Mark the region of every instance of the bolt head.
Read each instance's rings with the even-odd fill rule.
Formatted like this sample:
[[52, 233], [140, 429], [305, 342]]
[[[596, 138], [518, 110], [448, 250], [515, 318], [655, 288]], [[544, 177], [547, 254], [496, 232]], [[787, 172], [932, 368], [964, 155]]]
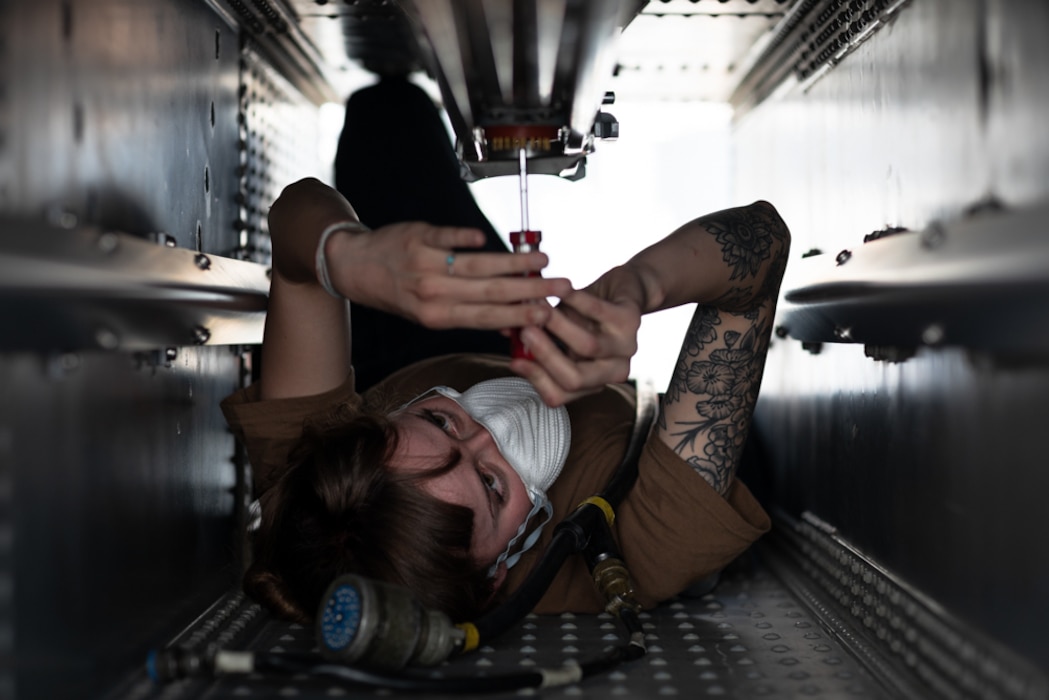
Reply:
[[100, 251], [105, 254], [109, 254], [114, 252], [118, 248], [120, 240], [118, 234], [111, 232], [104, 232], [99, 238], [97, 242], [97, 246]]
[[108, 350], [115, 350], [119, 345], [119, 337], [111, 330], [103, 327], [96, 330], [95, 335], [95, 340], [99, 347]]
[[816, 355], [821, 353], [822, 349], [822, 343], [818, 342], [802, 342], [802, 348], [806, 351], [810, 353]]
[[933, 221], [920, 235], [920, 244], [923, 248], [931, 250], [939, 247], [945, 242], [947, 234], [943, 224], [937, 221]]
[[50, 208], [47, 212], [47, 217], [50, 223], [58, 227], [65, 229], [74, 229], [78, 224], [78, 216], [74, 212], [59, 206]]
[[942, 325], [934, 323], [924, 329], [921, 336], [922, 342], [928, 345], [937, 345], [943, 342], [945, 335], [945, 331]]

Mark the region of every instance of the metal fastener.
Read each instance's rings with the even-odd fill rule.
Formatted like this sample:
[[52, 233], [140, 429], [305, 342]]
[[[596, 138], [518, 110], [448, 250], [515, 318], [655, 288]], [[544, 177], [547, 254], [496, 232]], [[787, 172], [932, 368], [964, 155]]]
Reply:
[[47, 219], [53, 225], [65, 229], [72, 229], [76, 227], [78, 223], [78, 218], [77, 214], [70, 210], [60, 206], [56, 206], [48, 209], [46, 213]]
[[923, 248], [932, 250], [939, 247], [946, 241], [946, 230], [941, 222], [935, 221], [920, 233], [920, 243]]
[[898, 227], [890, 226], [883, 229], [874, 231], [864, 236], [863, 242], [868, 243], [872, 241], [879, 240], [895, 235], [910, 231], [905, 227]]
[[845, 264], [851, 258], [853, 254], [850, 250], [844, 249], [838, 253], [835, 259], [838, 266]]
[[79, 368], [80, 364], [80, 359], [79, 355], [72, 353], [63, 353], [58, 355], [49, 356], [46, 365], [48, 374], [51, 379], [58, 380], [64, 379], [68, 374]]
[[97, 242], [97, 246], [100, 251], [105, 254], [109, 254], [115, 251], [119, 245], [120, 240], [118, 234], [111, 232], [104, 232], [99, 238]]
[[202, 326], [196, 326], [193, 330], [193, 338], [197, 345], [204, 345], [210, 340], [210, 331], [206, 328]]
[[944, 341], [945, 333], [943, 326], [937, 323], [933, 323], [924, 329], [921, 336], [922, 342], [928, 345], [937, 345]]
[[205, 271], [209, 269], [211, 265], [210, 259], [205, 254], [199, 253], [194, 256], [194, 262], [199, 269]]
[[102, 327], [96, 330], [95, 335], [95, 342], [102, 348], [108, 350], [116, 349], [119, 345], [119, 338], [114, 332], [107, 328]]
[[896, 346], [881, 346], [868, 344], [863, 347], [865, 355], [875, 361], [882, 361], [892, 363], [901, 363], [911, 358], [915, 355], [915, 348]]
[[157, 244], [164, 247], [176, 247], [177, 242], [173, 235], [163, 232], [154, 232], [149, 234], [149, 238], [153, 240]]

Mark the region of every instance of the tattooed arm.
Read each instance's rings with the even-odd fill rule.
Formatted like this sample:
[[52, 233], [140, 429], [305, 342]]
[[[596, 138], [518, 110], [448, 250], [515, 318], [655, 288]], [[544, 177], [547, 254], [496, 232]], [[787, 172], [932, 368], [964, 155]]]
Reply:
[[[723, 496], [728, 492], [745, 442], [762, 375], [778, 293], [788, 254], [791, 235], [773, 207], [763, 201], [746, 207], [727, 210], [696, 220], [675, 232], [665, 243], [678, 239], [673, 249], [658, 244], [631, 260], [641, 266], [638, 276], [646, 281], [646, 297], [659, 309], [687, 301], [698, 302], [665, 395], [656, 436], [673, 449]], [[674, 263], [672, 250], [677, 249], [677, 275], [661, 274], [661, 266]], [[684, 271], [691, 266], [691, 276]]]
[[777, 296], [789, 246], [789, 232], [773, 206], [766, 202], [760, 201], [748, 206], [724, 210], [694, 220], [682, 226], [665, 238], [640, 252], [623, 265], [608, 272], [586, 289], [602, 298], [613, 299], [628, 296], [636, 299], [643, 314], [694, 302], [733, 311], [746, 311], [756, 308], [765, 298]]
[[568, 295], [545, 328], [563, 343], [559, 349], [541, 329], [527, 328], [524, 337], [535, 354], [535, 361], [515, 360], [511, 368], [532, 382], [550, 405], [562, 404], [602, 383], [626, 380], [642, 314], [689, 303], [698, 303], [666, 394], [656, 434], [722, 494], [727, 492], [742, 449], [761, 378], [775, 306], [789, 248], [790, 233], [772, 205], [758, 201], [750, 206], [726, 210], [696, 219], [607, 273], [586, 289]]

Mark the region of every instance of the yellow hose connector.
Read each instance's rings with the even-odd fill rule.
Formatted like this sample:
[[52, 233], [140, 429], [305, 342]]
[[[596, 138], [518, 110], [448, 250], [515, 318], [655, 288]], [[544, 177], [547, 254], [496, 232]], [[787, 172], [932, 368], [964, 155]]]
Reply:
[[480, 635], [476, 626], [471, 622], [457, 624], [456, 627], [464, 631], [465, 637], [462, 649], [463, 653], [471, 651], [478, 647], [480, 639]]
[[611, 527], [615, 520], [615, 512], [611, 504], [606, 500], [599, 496], [592, 496], [580, 503], [579, 507], [589, 504], [594, 505], [601, 509], [605, 517], [607, 524]]

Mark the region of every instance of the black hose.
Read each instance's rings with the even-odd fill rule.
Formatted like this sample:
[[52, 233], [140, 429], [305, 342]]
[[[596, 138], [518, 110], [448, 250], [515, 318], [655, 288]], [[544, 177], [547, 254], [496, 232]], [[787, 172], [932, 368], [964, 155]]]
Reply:
[[628, 644], [612, 650], [606, 655], [585, 663], [581, 664], [583, 678], [591, 677], [605, 672], [622, 664], [641, 658], [646, 652], [645, 647], [635, 644]]
[[260, 672], [275, 672], [285, 674], [308, 674], [314, 677], [323, 677], [359, 686], [418, 692], [472, 693], [487, 692], [498, 692], [539, 686], [543, 683], [544, 676], [536, 671], [521, 672], [494, 676], [438, 676], [401, 670], [394, 673], [388, 673], [328, 662], [313, 654], [257, 653], [255, 657], [255, 671]]
[[580, 549], [575, 532], [566, 529], [556, 531], [543, 556], [533, 569], [523, 584], [503, 603], [482, 616], [473, 623], [477, 628], [481, 644], [500, 635], [529, 613], [539, 601], [560, 569], [565, 559]]
[[254, 658], [254, 671], [262, 673], [277, 673], [286, 675], [305, 674], [366, 688], [384, 688], [398, 691], [432, 693], [491, 693], [541, 687], [553, 687], [581, 681], [604, 672], [614, 667], [641, 657], [645, 652], [643, 644], [631, 643], [612, 649], [597, 658], [579, 663], [575, 670], [569, 665], [560, 668], [546, 669], [489, 676], [438, 676], [431, 673], [419, 673], [402, 670], [392, 673], [368, 670], [326, 661], [314, 654], [270, 653], [255, 653]]
[[603, 490], [600, 495], [615, 508], [621, 503], [636, 481], [638, 474], [637, 468], [640, 455], [657, 412], [658, 402], [657, 398], [648, 392], [636, 389], [636, 417], [625, 455], [619, 466]]

